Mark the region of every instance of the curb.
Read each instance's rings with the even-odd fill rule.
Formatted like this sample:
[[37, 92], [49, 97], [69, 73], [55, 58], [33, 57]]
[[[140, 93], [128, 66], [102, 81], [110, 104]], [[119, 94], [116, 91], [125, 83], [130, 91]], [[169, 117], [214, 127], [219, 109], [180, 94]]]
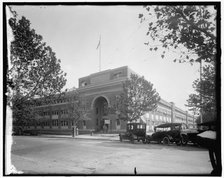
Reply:
[[43, 135], [39, 135], [39, 137], [55, 138], [61, 138], [76, 139], [81, 139], [96, 140], [102, 140], [115, 141], [119, 141], [119, 137], [114, 137], [116, 136], [112, 137], [100, 136], [95, 137], [97, 136], [80, 135], [73, 137], [70, 135], [55, 135], [41, 134]]

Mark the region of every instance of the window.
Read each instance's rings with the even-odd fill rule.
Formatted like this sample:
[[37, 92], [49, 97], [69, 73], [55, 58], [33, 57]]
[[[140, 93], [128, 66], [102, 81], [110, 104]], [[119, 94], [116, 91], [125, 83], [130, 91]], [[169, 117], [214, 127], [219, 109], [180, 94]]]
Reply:
[[52, 120], [52, 126], [58, 126], [58, 120]]
[[122, 72], [118, 72], [114, 74], [114, 78], [119, 78], [121, 76]]
[[120, 124], [120, 120], [118, 118], [116, 121], [116, 125], [119, 126]]

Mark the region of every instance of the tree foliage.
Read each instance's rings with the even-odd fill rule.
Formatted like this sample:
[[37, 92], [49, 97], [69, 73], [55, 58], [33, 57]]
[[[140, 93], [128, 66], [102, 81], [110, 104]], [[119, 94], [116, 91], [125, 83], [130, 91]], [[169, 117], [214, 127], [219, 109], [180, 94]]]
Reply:
[[204, 119], [202, 120], [207, 120], [207, 117], [210, 117], [210, 119], [214, 119], [217, 111], [216, 110], [216, 85], [215, 81], [216, 76], [215, 73], [214, 66], [210, 65], [207, 65], [203, 67], [203, 72], [201, 78], [201, 80], [198, 79], [194, 81], [193, 86], [196, 92], [196, 94], [193, 94], [189, 95], [189, 99], [187, 100], [188, 104], [187, 106], [191, 108], [191, 110], [197, 110], [201, 112]]
[[208, 62], [215, 61], [216, 53], [216, 11], [214, 6], [203, 6], [189, 5], [187, 6], [148, 6], [144, 7], [146, 10], [147, 15], [139, 14], [139, 18], [141, 19], [141, 22], [145, 21], [148, 16], [151, 19], [155, 18], [155, 21], [151, 20], [148, 25], [148, 31], [146, 35], [155, 41], [159, 41], [159, 46], [154, 46], [149, 43], [144, 43], [150, 46], [150, 50], [156, 50], [160, 47], [162, 47], [163, 51], [161, 55], [163, 59], [167, 50], [171, 49], [175, 51], [180, 50], [180, 55], [178, 59], [174, 59], [174, 61], [185, 62], [190, 62], [190, 63], [203, 61]]
[[77, 126], [78, 122], [84, 119], [84, 114], [86, 113], [84, 104], [83, 104], [79, 94], [77, 91], [73, 91], [72, 93], [67, 96], [68, 97], [69, 95], [70, 101], [67, 106], [68, 113], [68, 117], [72, 122], [73, 120], [74, 126]]
[[139, 77], [139, 76], [135, 74], [131, 74], [131, 75], [130, 79], [123, 83], [123, 90], [124, 92], [117, 97], [116, 100], [114, 107], [117, 113], [122, 119], [130, 121], [135, 121], [138, 119], [147, 112], [153, 110], [157, 108], [157, 103], [158, 103], [160, 99], [159, 95], [153, 87], [153, 84], [152, 84], [143, 78], [145, 77]]
[[9, 66], [7, 74], [7, 81], [8, 91], [10, 92], [10, 96], [8, 97], [8, 101], [12, 102], [13, 108], [13, 117], [17, 117], [19, 112], [20, 113], [24, 112], [21, 109], [25, 107], [21, 107], [24, 103], [31, 102], [28, 106], [32, 107], [31, 100], [35, 97], [48, 97], [60, 93], [66, 82], [65, 78], [66, 74], [61, 70], [60, 61], [56, 56], [52, 49], [44, 43], [41, 35], [36, 34], [35, 30], [31, 28], [31, 24], [29, 20], [24, 17], [18, 20], [17, 15], [14, 11], [14, 17], [10, 18], [8, 22], [13, 34], [14, 39], [11, 43], [10, 48], [10, 58], [9, 60], [11, 65]]

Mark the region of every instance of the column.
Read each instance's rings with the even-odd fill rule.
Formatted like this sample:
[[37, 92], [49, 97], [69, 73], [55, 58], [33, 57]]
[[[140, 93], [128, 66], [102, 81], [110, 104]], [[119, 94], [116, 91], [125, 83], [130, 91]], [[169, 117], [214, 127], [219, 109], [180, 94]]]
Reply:
[[174, 123], [175, 121], [175, 104], [173, 102], [169, 102], [171, 103], [171, 123]]
[[186, 111], [186, 123], [188, 126], [188, 111]]
[[58, 115], [58, 126], [60, 130], [61, 128], [61, 112], [59, 112]]

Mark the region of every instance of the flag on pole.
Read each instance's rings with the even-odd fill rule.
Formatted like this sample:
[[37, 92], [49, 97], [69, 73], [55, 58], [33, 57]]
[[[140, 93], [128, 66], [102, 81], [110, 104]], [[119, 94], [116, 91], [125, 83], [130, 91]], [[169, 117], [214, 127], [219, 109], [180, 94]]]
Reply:
[[101, 37], [100, 36], [99, 42], [96, 49], [98, 49], [98, 48], [100, 45], [101, 41]]

